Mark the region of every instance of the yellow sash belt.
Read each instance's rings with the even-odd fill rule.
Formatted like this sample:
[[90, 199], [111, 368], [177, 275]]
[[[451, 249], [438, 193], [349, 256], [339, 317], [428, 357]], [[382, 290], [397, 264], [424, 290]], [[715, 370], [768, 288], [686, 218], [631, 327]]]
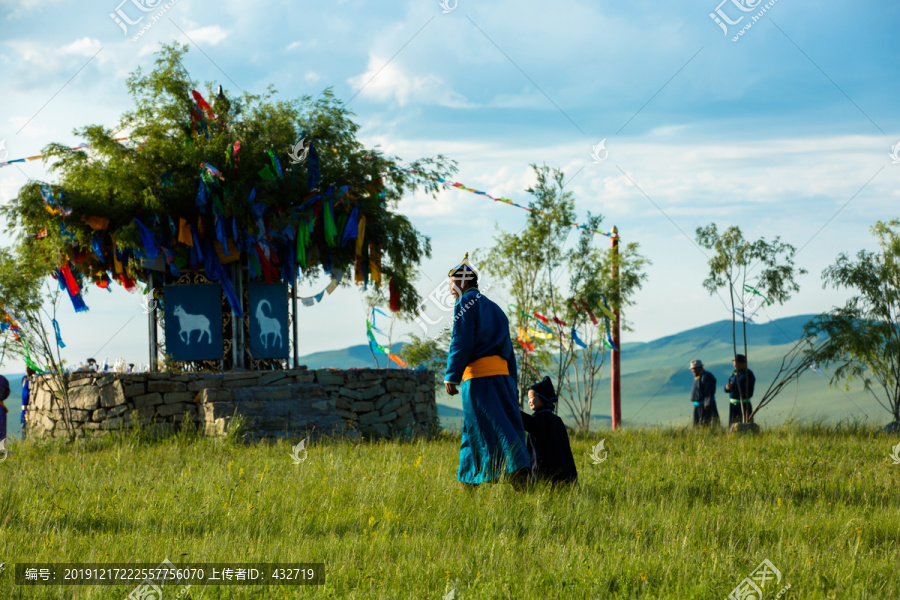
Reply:
[[474, 378], [491, 376], [496, 375], [508, 375], [509, 373], [507, 360], [497, 355], [491, 355], [475, 360], [466, 367], [462, 376], [462, 380], [465, 381]]

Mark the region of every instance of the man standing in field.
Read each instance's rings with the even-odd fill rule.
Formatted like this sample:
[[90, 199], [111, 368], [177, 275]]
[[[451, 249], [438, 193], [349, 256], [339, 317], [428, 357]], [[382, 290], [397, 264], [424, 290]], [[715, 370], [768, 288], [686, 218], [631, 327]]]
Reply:
[[714, 424], [719, 425], [720, 419], [715, 401], [716, 378], [705, 370], [701, 360], [692, 360], [690, 366], [694, 379], [691, 395], [691, 400], [694, 407], [693, 418], [694, 427]]
[[456, 301], [447, 368], [444, 383], [449, 396], [462, 392], [463, 422], [458, 479], [464, 487], [498, 479], [507, 473], [517, 489], [526, 485], [530, 467], [530, 459], [526, 449], [526, 438], [517, 398], [517, 368], [510, 337], [508, 320], [500, 307], [478, 291], [478, 275], [469, 263], [467, 253], [462, 263], [450, 271], [450, 291]]
[[730, 394], [730, 403], [729, 426], [735, 423], [742, 423], [746, 420], [748, 421], [753, 410], [750, 400], [753, 396], [755, 383], [755, 376], [752, 371], [747, 368], [747, 358], [741, 354], [736, 354], [733, 362], [735, 370], [724, 389]]

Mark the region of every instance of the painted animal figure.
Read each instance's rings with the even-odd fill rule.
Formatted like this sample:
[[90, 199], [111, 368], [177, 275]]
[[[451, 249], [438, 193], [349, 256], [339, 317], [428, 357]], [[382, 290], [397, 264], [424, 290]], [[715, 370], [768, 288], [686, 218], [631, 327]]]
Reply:
[[207, 339], [207, 343], [211, 343], [210, 322], [208, 318], [202, 314], [191, 314], [186, 312], [181, 305], [176, 305], [173, 311], [173, 315], [179, 319], [180, 330], [179, 336], [186, 345], [190, 345], [190, 334], [197, 329], [200, 333], [196, 341], [201, 342], [204, 333], [206, 333]]
[[[272, 317], [265, 314], [263, 307], [264, 303], [268, 308], [271, 315], [271, 304], [266, 300], [260, 300], [257, 306], [256, 313], [260, 331], [260, 341], [264, 348], [268, 348], [268, 341], [270, 334], [272, 337], [272, 344], [273, 348], [280, 348], [282, 345], [282, 340], [281, 325], [278, 319]], [[276, 338], [278, 342], [276, 347], [275, 342]]]

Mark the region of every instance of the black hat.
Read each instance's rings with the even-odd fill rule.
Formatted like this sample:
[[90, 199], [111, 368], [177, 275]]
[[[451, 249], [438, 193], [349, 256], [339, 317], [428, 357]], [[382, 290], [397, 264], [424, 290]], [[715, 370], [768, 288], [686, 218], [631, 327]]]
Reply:
[[543, 380], [530, 386], [528, 389], [534, 391], [543, 401], [551, 404], [556, 402], [558, 398], [551, 380], [549, 376], [545, 376]]
[[735, 362], [739, 362], [746, 363], [747, 361], [746, 356], [742, 354], [737, 354], [733, 357]]

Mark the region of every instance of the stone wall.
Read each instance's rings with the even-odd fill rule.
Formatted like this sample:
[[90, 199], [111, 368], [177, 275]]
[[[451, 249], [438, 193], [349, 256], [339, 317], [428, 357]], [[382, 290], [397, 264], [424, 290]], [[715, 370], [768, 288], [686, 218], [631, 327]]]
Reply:
[[[68, 385], [70, 419], [78, 436], [93, 435], [135, 426], [148, 426], [163, 431], [172, 431], [187, 419], [211, 436], [227, 434], [236, 415], [244, 422], [242, 431], [250, 438], [267, 438], [330, 435], [359, 435], [363, 433], [381, 437], [428, 435], [437, 419], [433, 371], [389, 369], [298, 370], [235, 372], [220, 374], [192, 373], [151, 373], [129, 374], [80, 372], [71, 374]], [[56, 382], [48, 376], [36, 376], [31, 400], [26, 413], [26, 437], [63, 437], [68, 435]]]

